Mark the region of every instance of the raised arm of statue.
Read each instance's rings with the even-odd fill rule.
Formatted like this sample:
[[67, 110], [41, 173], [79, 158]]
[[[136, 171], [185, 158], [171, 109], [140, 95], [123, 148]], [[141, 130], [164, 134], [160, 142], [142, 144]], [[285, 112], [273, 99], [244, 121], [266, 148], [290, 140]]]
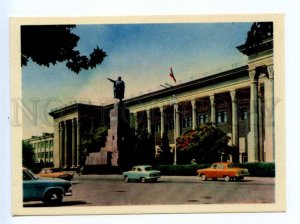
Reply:
[[116, 81], [109, 78], [107, 78], [107, 79], [115, 84]]

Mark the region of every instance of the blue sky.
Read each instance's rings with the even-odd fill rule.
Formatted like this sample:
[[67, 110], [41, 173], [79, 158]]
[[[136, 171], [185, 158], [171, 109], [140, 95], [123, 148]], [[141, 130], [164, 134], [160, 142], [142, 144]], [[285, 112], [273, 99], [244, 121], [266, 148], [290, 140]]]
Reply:
[[53, 126], [51, 117], [47, 117], [46, 111], [74, 100], [79, 100], [96, 104], [108, 102], [113, 97], [112, 85], [106, 78], [116, 79], [120, 74], [126, 85], [125, 98], [160, 89], [160, 84], [168, 83], [175, 84], [169, 76], [171, 65], [178, 83], [188, 81], [191, 76], [198, 76], [205, 72], [213, 71], [220, 67], [242, 62], [248, 59], [237, 50], [236, 46], [244, 43], [247, 33], [251, 27], [251, 23], [181, 23], [179, 24], [137, 24], [85, 25], [79, 25], [73, 30], [80, 38], [77, 48], [84, 54], [89, 54], [97, 45], [106, 52], [108, 56], [104, 60], [102, 64], [93, 70], [84, 71], [77, 75], [66, 68], [64, 62], [48, 68], [39, 66], [31, 62], [22, 69], [22, 91], [24, 103], [30, 108], [32, 99], [38, 99], [38, 125], [34, 124], [25, 116], [23, 120], [24, 139], [34, 135], [38, 135], [46, 131], [53, 132]]

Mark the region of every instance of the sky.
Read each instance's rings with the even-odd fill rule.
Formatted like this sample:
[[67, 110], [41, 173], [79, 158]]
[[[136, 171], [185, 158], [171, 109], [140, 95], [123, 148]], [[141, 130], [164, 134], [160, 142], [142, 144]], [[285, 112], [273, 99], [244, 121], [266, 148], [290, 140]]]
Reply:
[[[26, 110], [23, 114], [23, 138], [29, 138], [33, 135], [40, 135], [44, 132], [53, 132], [53, 119], [47, 114], [52, 109], [77, 101], [99, 105], [110, 103], [113, 97], [112, 84], [107, 78], [116, 79], [120, 75], [125, 82], [125, 98], [129, 98], [164, 88], [159, 85], [166, 83], [176, 85], [194, 79], [203, 77], [204, 72], [213, 73], [220, 68], [226, 69], [231, 66], [246, 63], [247, 58], [235, 48], [245, 42], [251, 23], [175, 23], [173, 24], [113, 24], [91, 25], [78, 25], [71, 31], [80, 37], [77, 48], [82, 54], [88, 55], [98, 46], [108, 54], [102, 63], [94, 69], [81, 72], [77, 75], [66, 68], [65, 63], [61, 63], [48, 67], [39, 66], [31, 61], [27, 66], [22, 68], [22, 89], [23, 105]], [[175, 84], [169, 75], [171, 66], [177, 80]], [[36, 105], [37, 111], [36, 115], [32, 115], [33, 106]], [[36, 122], [33, 122], [33, 116], [36, 116]]]

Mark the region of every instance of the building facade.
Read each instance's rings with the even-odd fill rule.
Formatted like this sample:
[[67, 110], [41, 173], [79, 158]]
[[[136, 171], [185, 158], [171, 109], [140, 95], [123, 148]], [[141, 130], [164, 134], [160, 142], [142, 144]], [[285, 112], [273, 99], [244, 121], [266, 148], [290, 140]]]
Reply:
[[85, 149], [82, 148], [81, 144], [81, 140], [83, 136], [93, 130], [93, 129], [105, 124], [106, 110], [101, 106], [89, 105], [78, 103], [54, 109], [49, 113], [54, 119], [54, 155], [53, 153], [55, 167], [61, 167], [67, 169], [79, 167]]
[[36, 161], [39, 163], [47, 164], [52, 165], [53, 163], [53, 146], [54, 134], [52, 133], [44, 133], [40, 136], [33, 136], [29, 139], [26, 139], [25, 141], [32, 145], [34, 150]]
[[[238, 147], [239, 155], [234, 160], [238, 162], [275, 162], [274, 141], [274, 76], [273, 53], [273, 23], [254, 23], [244, 44], [237, 47], [240, 52], [248, 56], [248, 61], [245, 65], [220, 72], [188, 82], [169, 87], [164, 89], [124, 100], [124, 105], [130, 112], [130, 123], [136, 129], [147, 129], [154, 139], [156, 145], [160, 145], [163, 134], [167, 133], [171, 145], [175, 145], [175, 139], [184, 132], [207, 122], [214, 123], [232, 138], [230, 144]], [[84, 129], [88, 130], [91, 125], [100, 125], [109, 123], [108, 114], [113, 105], [104, 107], [76, 104], [54, 110], [49, 114], [54, 118], [54, 166], [75, 167], [79, 165], [80, 155], [80, 140]]]
[[237, 160], [241, 162], [254, 162], [261, 161], [272, 162], [275, 160], [274, 145], [274, 81], [273, 48], [273, 24], [268, 22], [263, 23], [254, 23], [249, 31], [245, 44], [237, 47], [240, 52], [248, 56], [248, 63], [244, 66], [202, 78], [186, 83], [130, 99], [125, 101], [135, 123], [135, 128], [147, 128], [148, 132], [155, 136], [155, 142], [159, 144], [164, 132], [168, 134], [170, 141], [175, 144], [175, 139], [186, 130], [194, 129], [201, 124], [209, 121], [218, 125], [231, 139], [230, 143], [239, 149], [239, 157]]

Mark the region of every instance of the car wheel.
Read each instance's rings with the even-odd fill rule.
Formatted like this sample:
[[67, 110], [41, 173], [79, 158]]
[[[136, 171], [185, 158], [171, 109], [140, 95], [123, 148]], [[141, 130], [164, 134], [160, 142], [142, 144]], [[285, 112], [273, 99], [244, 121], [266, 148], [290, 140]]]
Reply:
[[124, 179], [125, 182], [129, 182], [129, 180], [128, 176], [125, 176]]
[[231, 180], [230, 176], [225, 176], [225, 181], [228, 182]]
[[206, 175], [204, 174], [203, 174], [200, 176], [202, 181], [206, 181], [207, 179]]
[[143, 176], [141, 179], [142, 184], [143, 183], [147, 182], [146, 181], [146, 180]]
[[152, 179], [152, 182], [157, 182], [157, 179]]
[[63, 197], [62, 192], [61, 192], [57, 190], [58, 191], [50, 191], [46, 193], [44, 197], [43, 202], [47, 204], [57, 204], [62, 202]]

